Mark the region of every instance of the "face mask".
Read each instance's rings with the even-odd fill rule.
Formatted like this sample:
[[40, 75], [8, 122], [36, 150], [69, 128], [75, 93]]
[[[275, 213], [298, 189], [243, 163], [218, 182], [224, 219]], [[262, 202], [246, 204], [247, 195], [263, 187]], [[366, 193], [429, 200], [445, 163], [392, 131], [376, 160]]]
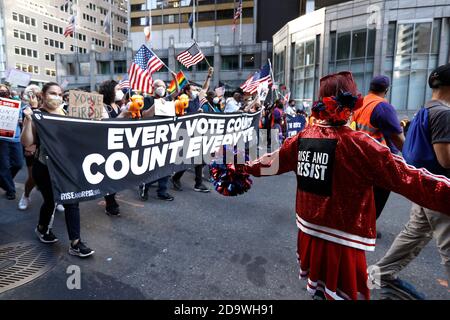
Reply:
[[160, 97], [161, 97], [165, 96], [166, 92], [166, 89], [163, 87], [159, 87], [155, 89], [155, 94], [159, 96]]
[[124, 93], [121, 91], [116, 91], [115, 96], [115, 101], [121, 101], [124, 97]]
[[196, 91], [192, 91], [191, 94], [192, 99], [196, 99], [198, 96], [198, 92]]
[[218, 97], [216, 97], [213, 99], [213, 103], [215, 104], [219, 104], [220, 100]]
[[9, 96], [8, 92], [6, 91], [0, 91], [0, 97], [4, 98], [8, 98]]
[[47, 101], [47, 105], [51, 106], [52, 108], [56, 109], [62, 105], [63, 104], [63, 100], [62, 97], [55, 95], [49, 95]]

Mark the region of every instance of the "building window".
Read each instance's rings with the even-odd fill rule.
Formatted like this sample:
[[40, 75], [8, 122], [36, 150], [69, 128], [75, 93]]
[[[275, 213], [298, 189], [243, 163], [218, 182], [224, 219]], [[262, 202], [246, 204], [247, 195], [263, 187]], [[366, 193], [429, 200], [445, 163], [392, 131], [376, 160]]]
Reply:
[[279, 84], [284, 84], [285, 80], [285, 71], [284, 73], [285, 67], [285, 55], [286, 49], [285, 47], [282, 51], [274, 53], [274, 60], [273, 67], [274, 77], [274, 81]]
[[[206, 62], [204, 58], [203, 60], [196, 65], [197, 71], [203, 72], [201, 71], [207, 71], [209, 68], [208, 64]], [[210, 65], [214, 65], [214, 58], [215, 57], [211, 56], [206, 57], [206, 58], [210, 64]]]
[[254, 55], [243, 55], [243, 69], [255, 69], [255, 59]]
[[108, 61], [101, 61], [97, 62], [97, 70], [99, 74], [109, 74], [110, 72], [110, 62]]
[[239, 56], [237, 55], [232, 55], [230, 56], [222, 56], [222, 70], [238, 70], [239, 68]]
[[441, 26], [441, 20], [436, 18], [433, 22], [393, 24], [391, 28], [396, 30], [390, 32], [388, 42], [392, 41], [395, 34], [395, 49], [387, 53], [386, 62], [387, 68], [391, 66], [392, 78], [392, 87], [391, 102], [397, 109], [418, 110], [431, 96], [431, 90], [426, 86], [428, 75], [438, 66], [438, 56]]
[[312, 39], [305, 42], [296, 43], [295, 46], [292, 58], [293, 71], [292, 84], [292, 98], [300, 101], [305, 104], [313, 102], [314, 94], [314, 85], [316, 77], [316, 66], [318, 61], [316, 61], [316, 39]]
[[126, 61], [115, 61], [114, 64], [114, 73], [118, 74], [125, 73], [127, 72], [127, 68]]
[[330, 44], [329, 73], [351, 70], [356, 83], [360, 92], [364, 94], [368, 92], [371, 80], [373, 76], [374, 64], [375, 43], [376, 31], [375, 29], [361, 29], [342, 33], [330, 32]]

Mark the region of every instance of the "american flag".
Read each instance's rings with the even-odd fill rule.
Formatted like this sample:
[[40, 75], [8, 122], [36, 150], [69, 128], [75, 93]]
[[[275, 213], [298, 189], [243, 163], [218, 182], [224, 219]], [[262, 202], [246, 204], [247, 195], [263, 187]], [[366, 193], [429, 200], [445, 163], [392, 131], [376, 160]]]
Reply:
[[151, 50], [149, 50], [150, 52], [150, 59], [148, 63], [148, 69], [151, 71], [149, 71], [152, 75], [155, 71], [156, 72], [161, 69], [164, 65], [164, 64], [155, 53]]
[[[139, 91], [148, 93], [152, 93], [152, 83], [153, 85], [152, 73], [160, 69], [163, 64], [155, 54], [144, 45], [142, 45], [135, 56], [130, 68], [129, 73], [129, 81], [132, 88]], [[157, 62], [154, 62], [156, 58], [162, 64], [159, 68]]]
[[233, 31], [235, 31], [236, 27], [237, 20], [239, 19], [242, 14], [242, 0], [240, 0], [239, 3], [238, 8], [237, 8], [234, 16], [233, 25]]
[[177, 57], [177, 60], [183, 64], [186, 68], [188, 68], [198, 63], [204, 59], [205, 57], [204, 55], [195, 42], [190, 48], [185, 51], [181, 52]]
[[256, 72], [255, 73], [254, 75], [249, 77], [244, 84], [241, 85], [241, 89], [245, 92], [252, 94], [256, 93], [257, 92], [258, 86], [262, 83], [267, 82], [269, 86], [270, 85], [272, 84], [272, 81], [270, 69], [270, 65], [266, 64], [260, 71]]
[[118, 88], [121, 90], [125, 89], [129, 89], [130, 87], [130, 82], [127, 78], [127, 80], [123, 80], [118, 84]]
[[69, 23], [66, 27], [64, 31], [64, 35], [67, 39], [67, 37], [74, 34], [75, 28], [75, 17], [74, 15], [69, 18]]

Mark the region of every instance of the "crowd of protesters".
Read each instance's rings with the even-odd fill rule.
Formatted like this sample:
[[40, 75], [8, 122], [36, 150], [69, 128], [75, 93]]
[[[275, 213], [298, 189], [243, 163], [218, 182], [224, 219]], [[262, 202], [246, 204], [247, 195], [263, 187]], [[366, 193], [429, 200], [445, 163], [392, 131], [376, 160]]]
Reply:
[[[36, 188], [41, 194], [43, 200], [35, 232], [42, 243], [55, 243], [59, 239], [51, 232], [55, 211], [64, 211], [68, 235], [70, 240], [69, 253], [81, 257], [89, 257], [95, 252], [81, 240], [79, 203], [61, 204], [54, 202], [50, 174], [46, 162], [47, 153], [36, 132], [31, 115], [37, 113], [67, 115], [69, 106], [68, 95], [59, 84], [51, 82], [41, 88], [32, 84], [19, 93], [4, 84], [0, 84], [0, 97], [22, 101], [22, 106], [15, 136], [11, 138], [0, 138], [0, 188], [5, 191], [5, 199], [16, 200], [15, 177], [25, 164], [27, 176], [23, 192], [18, 201], [18, 210], [27, 210], [30, 205], [30, 193]], [[176, 74], [172, 74], [177, 88], [173, 93], [168, 93], [165, 81], [153, 80], [153, 94], [145, 96], [142, 118], [162, 117], [155, 111], [155, 100], [160, 99], [171, 101], [183, 93], [190, 99], [185, 114], [202, 113], [261, 112], [260, 129], [274, 130], [282, 146], [281, 153], [289, 151], [293, 141], [287, 135], [287, 117], [304, 117], [308, 128], [324, 123], [317, 113], [313, 114], [297, 101], [272, 98], [273, 103], [264, 103], [254, 96], [246, 95], [240, 88], [233, 91], [229, 97], [217, 95], [217, 90], [210, 90], [210, 81], [214, 71], [211, 67], [202, 87], [190, 83], [179, 89]], [[397, 238], [386, 256], [377, 263], [382, 285], [402, 292], [410, 298], [421, 299], [421, 295], [409, 284], [397, 278], [397, 273], [409, 263], [432, 237], [436, 237], [443, 263], [450, 277], [450, 218], [442, 213], [427, 209], [421, 198], [417, 197], [421, 205], [414, 205], [411, 211], [411, 219], [405, 229]], [[405, 136], [394, 107], [385, 100], [390, 87], [390, 78], [379, 75], [372, 80], [369, 93], [364, 99], [361, 107], [346, 118], [344, 124], [368, 135], [390, 149], [393, 158], [400, 156], [405, 140]], [[450, 178], [450, 64], [437, 69], [431, 75], [429, 84], [433, 91], [433, 98], [426, 106], [430, 111], [430, 142], [442, 171], [433, 173]], [[103, 95], [104, 108], [102, 118], [131, 118], [128, 108], [130, 99], [135, 93], [128, 89], [121, 89], [117, 81], [109, 80], [99, 85], [98, 92]], [[179, 171], [169, 176], [137, 186], [139, 199], [146, 202], [151, 184], [158, 183], [157, 196], [159, 200], [174, 201], [174, 196], [168, 192], [170, 183], [173, 190], [183, 191], [181, 180], [185, 171]], [[374, 217], [365, 217], [360, 221], [371, 221], [379, 217], [388, 199], [391, 190], [398, 191], [389, 180], [378, 184], [366, 177], [368, 191], [374, 194], [366, 198], [373, 202]], [[299, 257], [316, 258], [303, 252], [319, 245], [325, 250], [340, 250], [355, 259], [363, 259], [357, 249], [345, 249], [330, 246], [326, 239], [322, 244], [300, 230], [299, 239]], [[336, 87], [356, 95], [357, 88], [346, 74], [327, 76], [322, 83], [333, 82], [334, 87], [319, 99], [342, 93]], [[203, 165], [195, 165], [194, 169], [195, 177], [192, 183], [194, 191], [204, 193], [211, 192], [203, 181]], [[111, 216], [119, 216], [121, 212], [114, 193], [105, 197], [105, 212]], [[328, 288], [310, 285], [310, 291], [318, 298], [336, 298], [336, 290], [327, 293]], [[301, 261], [301, 267], [309, 266], [313, 281], [324, 280], [321, 273], [313, 274], [317, 264], [312, 261]], [[351, 288], [344, 284], [347, 297], [355, 298], [359, 287]], [[365, 257], [364, 263], [358, 264], [357, 274], [348, 276], [360, 277], [365, 265]], [[381, 149], [371, 146], [367, 153], [374, 154]], [[346, 282], [340, 275], [335, 278], [336, 283]], [[325, 259], [333, 253], [326, 252], [322, 259]], [[293, 154], [284, 156], [296, 158], [296, 149]], [[362, 142], [359, 147], [370, 147]], [[285, 160], [296, 166], [296, 161]], [[365, 290], [364, 298], [369, 298]], [[331, 127], [336, 125], [328, 123]]]

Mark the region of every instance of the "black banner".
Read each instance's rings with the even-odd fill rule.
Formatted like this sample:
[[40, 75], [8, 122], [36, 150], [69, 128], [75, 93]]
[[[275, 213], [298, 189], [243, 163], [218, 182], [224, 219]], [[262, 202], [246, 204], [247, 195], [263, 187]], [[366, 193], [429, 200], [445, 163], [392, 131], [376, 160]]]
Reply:
[[206, 114], [202, 113], [180, 117], [142, 120], [110, 119], [99, 121], [38, 113], [33, 116], [39, 138], [48, 154], [47, 163], [51, 178], [55, 200], [59, 203], [70, 203], [90, 200], [144, 183], [151, 182], [170, 175], [174, 172], [186, 169], [195, 164], [209, 164], [212, 159], [211, 154], [221, 149], [223, 145], [240, 146], [241, 149], [257, 143], [257, 129], [260, 113], [249, 114], [245, 113], [227, 114]]

